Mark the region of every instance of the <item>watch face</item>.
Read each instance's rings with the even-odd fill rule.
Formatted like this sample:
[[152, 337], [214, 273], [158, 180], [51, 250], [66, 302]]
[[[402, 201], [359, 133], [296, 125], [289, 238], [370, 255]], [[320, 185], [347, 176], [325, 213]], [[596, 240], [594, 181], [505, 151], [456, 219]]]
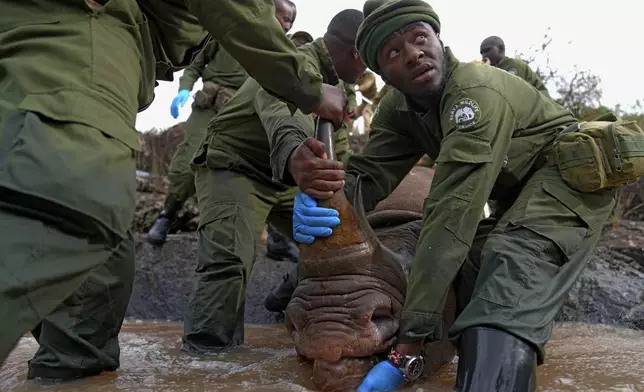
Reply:
[[410, 359], [406, 365], [406, 369], [407, 377], [411, 380], [415, 380], [422, 375], [423, 370], [424, 366], [423, 361], [421, 357], [415, 357]]

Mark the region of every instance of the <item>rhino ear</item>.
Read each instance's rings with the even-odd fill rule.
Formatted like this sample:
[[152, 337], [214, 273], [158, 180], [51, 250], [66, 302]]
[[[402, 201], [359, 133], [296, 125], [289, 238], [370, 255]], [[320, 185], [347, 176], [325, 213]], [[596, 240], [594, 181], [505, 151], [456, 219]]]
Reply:
[[354, 191], [352, 203], [354, 211], [358, 219], [360, 228], [363, 232], [364, 238], [370, 238], [372, 237], [377, 238], [376, 234], [369, 223], [367, 217], [364, 207], [362, 192], [362, 175], [358, 175], [356, 181], [356, 185]]

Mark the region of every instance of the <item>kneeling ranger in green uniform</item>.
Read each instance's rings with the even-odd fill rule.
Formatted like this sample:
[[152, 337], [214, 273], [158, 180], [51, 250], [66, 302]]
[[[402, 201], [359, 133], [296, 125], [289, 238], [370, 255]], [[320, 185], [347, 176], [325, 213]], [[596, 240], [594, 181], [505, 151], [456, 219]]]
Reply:
[[[421, 0], [369, 1], [364, 5], [365, 18], [356, 41], [365, 64], [396, 89], [384, 96], [373, 119], [370, 137], [362, 153], [351, 155], [344, 171], [342, 163], [334, 162], [334, 176], [329, 162], [313, 155], [323, 147], [314, 139], [308, 139], [292, 153], [288, 166], [295, 182], [306, 192], [314, 195], [343, 189], [352, 198], [359, 179], [367, 211], [390, 194], [424, 153], [436, 162], [436, 170], [424, 210], [424, 221], [411, 271], [396, 345], [387, 359], [375, 365], [357, 391], [390, 391], [422, 374], [421, 348], [424, 343], [442, 338], [441, 314], [450, 285], [457, 294], [457, 318], [449, 333], [459, 350], [456, 391], [535, 391], [537, 365], [545, 361], [544, 347], [551, 334], [554, 318], [586, 264], [615, 202], [616, 188], [642, 175], [642, 130], [635, 124], [608, 116], [600, 121], [580, 123], [565, 109], [519, 78], [490, 66], [459, 61], [439, 38], [441, 23], [430, 5]], [[339, 222], [338, 216], [325, 219], [333, 210], [310, 207], [316, 201], [300, 194], [294, 205], [294, 239], [311, 244], [316, 236], [328, 235]], [[480, 220], [487, 199], [497, 200], [498, 208], [495, 216]], [[306, 226], [313, 215], [320, 227]], [[325, 179], [317, 174], [324, 167]]]
[[521, 78], [544, 94], [549, 97], [549, 93], [541, 78], [533, 71], [527, 63], [519, 59], [510, 58], [505, 56], [505, 45], [503, 40], [497, 36], [491, 36], [482, 41], [480, 48], [480, 53], [483, 59], [489, 59], [490, 65], [506, 71]]
[[0, 325], [0, 365], [23, 334], [30, 330], [41, 346], [29, 365], [28, 377], [67, 379], [92, 375], [119, 367], [118, 335], [130, 296], [134, 271], [134, 246], [130, 227], [135, 205], [135, 172], [134, 151], [141, 149], [134, 128], [136, 113], [148, 107], [153, 100], [155, 80], [172, 80], [173, 73], [190, 64], [210, 33], [257, 81], [289, 104], [290, 111], [315, 112], [341, 125], [347, 98], [340, 88], [322, 84], [322, 76], [311, 66], [305, 54], [297, 52], [276, 21], [272, 0], [227, 1], [215, 0], [109, 0], [62, 1], [46, 0], [12, 1], [0, 0], [0, 125], [0, 312], [5, 319]]
[[[242, 66], [215, 40], [211, 39], [179, 79], [179, 90], [171, 105], [171, 116], [178, 118], [179, 107], [185, 104], [196, 81], [202, 77], [203, 88], [195, 94], [191, 113], [184, 126], [186, 132], [183, 141], [178, 145], [170, 163], [168, 175], [170, 182], [164, 208], [148, 233], [147, 241], [154, 245], [161, 245], [165, 243], [168, 232], [179, 211], [187, 199], [195, 194], [194, 175], [190, 167], [190, 161], [205, 136], [209, 122], [247, 79], [248, 75]], [[276, 18], [285, 33], [290, 30], [296, 16], [296, 6], [290, 0], [274, 0]]]
[[[198, 201], [200, 212], [198, 233], [199, 237], [196, 286], [190, 298], [184, 324], [183, 351], [198, 355], [208, 355], [229, 347], [242, 344], [244, 339], [244, 308], [246, 284], [254, 263], [256, 246], [267, 220], [291, 233], [293, 200], [298, 187], [282, 185], [274, 179], [282, 177], [288, 156], [275, 153], [284, 151], [285, 142], [294, 148], [291, 133], [305, 138], [314, 134], [314, 119], [299, 111], [292, 115], [284, 103], [270, 95], [253, 79], [249, 79], [211, 122], [204, 145], [193, 160]], [[355, 10], [343, 10], [332, 19], [325, 35], [299, 50], [309, 58], [310, 63], [322, 74], [324, 83], [340, 86], [340, 81], [353, 82], [366, 70], [355, 47], [356, 34], [362, 19], [362, 12]], [[335, 133], [335, 144], [339, 155], [344, 156], [350, 153], [346, 129], [342, 128]]]

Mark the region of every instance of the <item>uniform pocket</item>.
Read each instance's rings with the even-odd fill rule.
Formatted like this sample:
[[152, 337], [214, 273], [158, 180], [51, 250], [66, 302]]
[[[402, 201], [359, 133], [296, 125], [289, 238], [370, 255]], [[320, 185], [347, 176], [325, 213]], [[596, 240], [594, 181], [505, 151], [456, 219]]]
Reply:
[[252, 223], [251, 218], [252, 210], [233, 203], [217, 203], [206, 206], [198, 228], [200, 235], [200, 249], [208, 249], [208, 255], [199, 255], [196, 272], [204, 272], [214, 263], [225, 261], [229, 262], [238, 257], [249, 268], [248, 273], [250, 273], [250, 263], [254, 258], [256, 245], [255, 234], [257, 228]]
[[484, 247], [482, 254], [482, 268], [477, 283], [477, 298], [505, 307], [514, 308], [519, 301], [527, 301], [531, 298], [542, 298], [565, 264], [571, 261], [584, 262], [575, 254], [587, 245], [587, 239], [593, 232], [595, 225], [593, 214], [580, 197], [563, 183], [559, 185], [543, 181], [524, 190], [502, 219], [505, 224], [504, 228], [499, 227], [490, 236]]
[[476, 136], [466, 134], [450, 135], [442, 141], [440, 152], [436, 160], [437, 163], [451, 162], [472, 163], [488, 163], [492, 162], [492, 152], [490, 142], [486, 140]]
[[213, 146], [219, 145], [216, 135], [214, 135], [209, 142], [205, 158], [205, 166], [214, 170], [232, 170], [238, 167], [240, 163], [240, 157], [235, 151], [227, 151]]
[[3, 201], [39, 218], [79, 235], [97, 235], [97, 222], [122, 238], [126, 236], [134, 211], [136, 186], [133, 150], [118, 140], [108, 136], [97, 129], [79, 124], [58, 122], [39, 116], [32, 112], [17, 112], [5, 122], [5, 132], [0, 134], [0, 187], [8, 191], [3, 197]]
[[[545, 182], [541, 184], [543, 191], [538, 197], [534, 197], [527, 205], [526, 214], [530, 217], [528, 222], [524, 223], [520, 220], [510, 221], [514, 224], [522, 225], [548, 239], [555, 244], [565, 259], [559, 261], [558, 265], [562, 265], [571, 259], [586, 237], [593, 233], [595, 229], [594, 215], [581, 199], [574, 194], [570, 189], [564, 186], [558, 186]], [[541, 220], [532, 222], [532, 219], [538, 220], [540, 216]]]

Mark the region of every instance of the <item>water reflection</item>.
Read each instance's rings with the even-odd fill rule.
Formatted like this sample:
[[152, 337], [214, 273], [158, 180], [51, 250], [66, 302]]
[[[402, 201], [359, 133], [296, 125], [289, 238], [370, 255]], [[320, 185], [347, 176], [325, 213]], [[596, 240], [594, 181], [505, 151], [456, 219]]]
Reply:
[[[26, 381], [27, 362], [38, 348], [35, 339], [24, 337], [0, 371], [0, 391], [20, 392], [47, 391], [83, 392], [87, 391], [106, 392], [125, 392], [278, 391], [313, 391], [310, 366], [298, 359], [291, 341], [282, 325], [248, 325], [246, 333], [247, 345], [205, 360], [180, 354], [180, 343], [183, 327], [179, 324], [129, 322], [124, 327], [121, 336], [122, 348], [121, 367], [118, 371], [71, 383], [47, 385], [32, 380]], [[607, 327], [578, 324], [563, 324], [556, 327], [547, 350], [546, 364], [540, 367], [538, 376], [539, 390], [544, 392], [563, 391], [606, 391], [633, 392], [644, 391], [644, 332]], [[429, 392], [450, 391], [454, 383], [455, 364], [444, 367], [428, 381], [407, 390]]]

